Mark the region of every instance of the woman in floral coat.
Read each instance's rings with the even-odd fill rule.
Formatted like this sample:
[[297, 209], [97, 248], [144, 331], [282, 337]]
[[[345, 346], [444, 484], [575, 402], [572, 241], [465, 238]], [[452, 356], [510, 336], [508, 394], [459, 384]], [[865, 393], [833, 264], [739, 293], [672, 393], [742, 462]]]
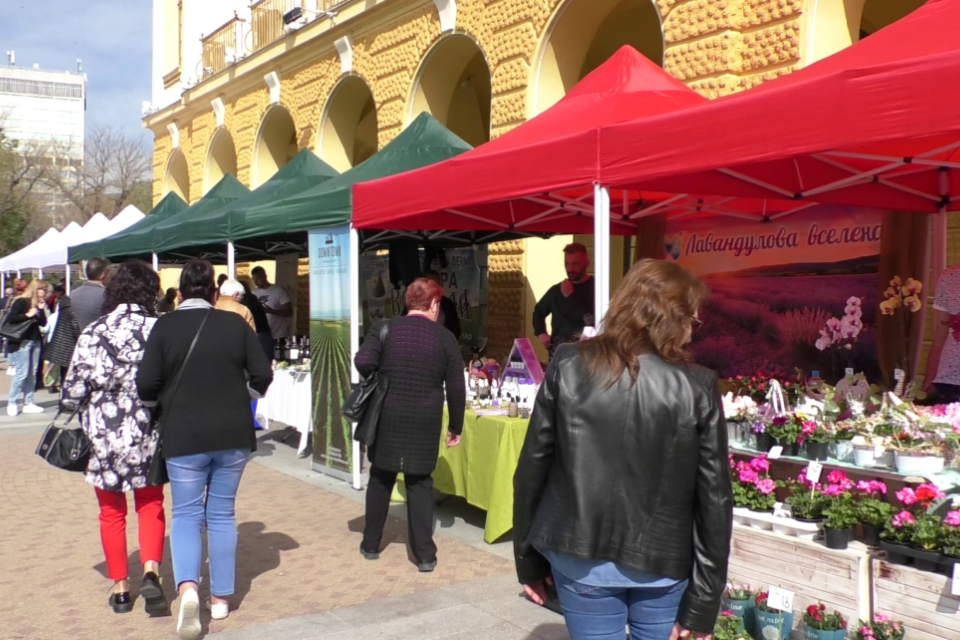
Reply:
[[145, 263], [133, 261], [122, 264], [104, 292], [103, 316], [81, 332], [63, 387], [63, 404], [69, 410], [79, 410], [82, 426], [91, 442], [91, 457], [87, 468], [86, 481], [94, 486], [100, 508], [100, 527], [108, 574], [115, 584], [109, 603], [117, 614], [132, 611], [133, 603], [130, 593], [126, 541], [127, 491], [133, 491], [138, 517], [140, 552], [145, 571], [141, 588], [148, 614], [164, 614], [167, 608], [158, 577], [165, 532], [163, 487], [147, 485], [148, 467], [157, 447], [157, 434], [152, 428], [151, 411], [139, 401], [136, 379], [145, 344], [156, 320], [156, 293], [160, 284], [158, 275]]

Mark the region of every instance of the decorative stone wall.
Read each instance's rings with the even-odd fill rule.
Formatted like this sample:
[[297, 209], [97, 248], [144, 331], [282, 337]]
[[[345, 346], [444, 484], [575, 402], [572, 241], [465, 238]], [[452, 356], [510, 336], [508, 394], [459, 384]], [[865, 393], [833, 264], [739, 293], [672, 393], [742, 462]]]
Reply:
[[526, 309], [527, 286], [526, 279], [523, 271], [525, 241], [516, 240], [489, 244], [488, 297], [488, 337], [485, 355], [502, 361], [508, 357], [514, 339], [525, 335], [526, 323], [533, 309]]

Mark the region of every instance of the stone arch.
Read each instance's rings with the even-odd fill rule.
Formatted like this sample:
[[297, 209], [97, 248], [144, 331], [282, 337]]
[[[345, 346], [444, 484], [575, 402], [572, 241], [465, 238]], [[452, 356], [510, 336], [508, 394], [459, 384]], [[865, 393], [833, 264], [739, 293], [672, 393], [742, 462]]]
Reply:
[[270, 107], [263, 117], [255, 140], [251, 176], [251, 188], [255, 189], [263, 184], [290, 161], [299, 151], [296, 127], [290, 111], [284, 106], [278, 104]]
[[490, 124], [492, 89], [490, 69], [483, 51], [474, 39], [461, 32], [442, 37], [425, 55], [416, 74], [407, 102], [406, 125], [422, 112], [428, 112], [464, 140], [474, 146], [479, 146], [490, 139]]
[[659, 65], [663, 65], [665, 47], [660, 13], [653, 0], [566, 0], [555, 11], [546, 29], [531, 69], [530, 96], [528, 103], [528, 117], [532, 117], [552, 106], [585, 76], [603, 63], [620, 47], [629, 44]]
[[359, 75], [347, 75], [338, 82], [328, 98], [321, 117], [316, 147], [317, 154], [335, 169], [343, 172], [362, 162], [378, 151], [378, 124], [376, 104], [371, 90], [367, 83]]
[[804, 9], [804, 21], [802, 63], [808, 65], [835, 53], [907, 15], [924, 4], [925, 0], [807, 0]]
[[227, 174], [237, 175], [237, 154], [232, 135], [226, 127], [219, 127], [215, 132], [209, 144], [205, 162], [203, 182], [203, 194], [205, 194]]
[[179, 148], [174, 150], [168, 160], [163, 185], [163, 190], [162, 195], [173, 192], [180, 196], [185, 202], [190, 203], [190, 183], [188, 166], [186, 158], [183, 152]]

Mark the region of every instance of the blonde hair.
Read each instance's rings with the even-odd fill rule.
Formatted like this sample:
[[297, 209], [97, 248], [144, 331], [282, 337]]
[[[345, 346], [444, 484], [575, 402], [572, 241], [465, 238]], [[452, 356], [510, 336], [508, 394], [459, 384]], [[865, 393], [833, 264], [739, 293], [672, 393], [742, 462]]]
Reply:
[[30, 304], [30, 308], [37, 308], [38, 296], [37, 292], [41, 289], [49, 291], [50, 287], [49, 283], [43, 280], [35, 279], [30, 282], [25, 290], [17, 297], [27, 299]]

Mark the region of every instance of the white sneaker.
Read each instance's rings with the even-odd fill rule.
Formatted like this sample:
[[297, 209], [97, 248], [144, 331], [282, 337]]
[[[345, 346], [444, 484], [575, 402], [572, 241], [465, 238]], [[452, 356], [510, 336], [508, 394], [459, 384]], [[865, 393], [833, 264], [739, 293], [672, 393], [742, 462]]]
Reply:
[[206, 607], [211, 613], [212, 619], [219, 620], [226, 619], [229, 615], [229, 603], [215, 603], [209, 598], [206, 599]]
[[23, 411], [24, 414], [39, 414], [44, 412], [44, 408], [41, 407], [35, 404], [31, 403], [24, 406]]
[[7, 409], [7, 415], [11, 417], [15, 417], [19, 414], [17, 404], [13, 402], [8, 402]]
[[178, 635], [181, 640], [197, 640], [201, 633], [201, 625], [199, 615], [199, 610], [200, 606], [198, 592], [193, 589], [189, 589], [181, 597], [177, 630]]

